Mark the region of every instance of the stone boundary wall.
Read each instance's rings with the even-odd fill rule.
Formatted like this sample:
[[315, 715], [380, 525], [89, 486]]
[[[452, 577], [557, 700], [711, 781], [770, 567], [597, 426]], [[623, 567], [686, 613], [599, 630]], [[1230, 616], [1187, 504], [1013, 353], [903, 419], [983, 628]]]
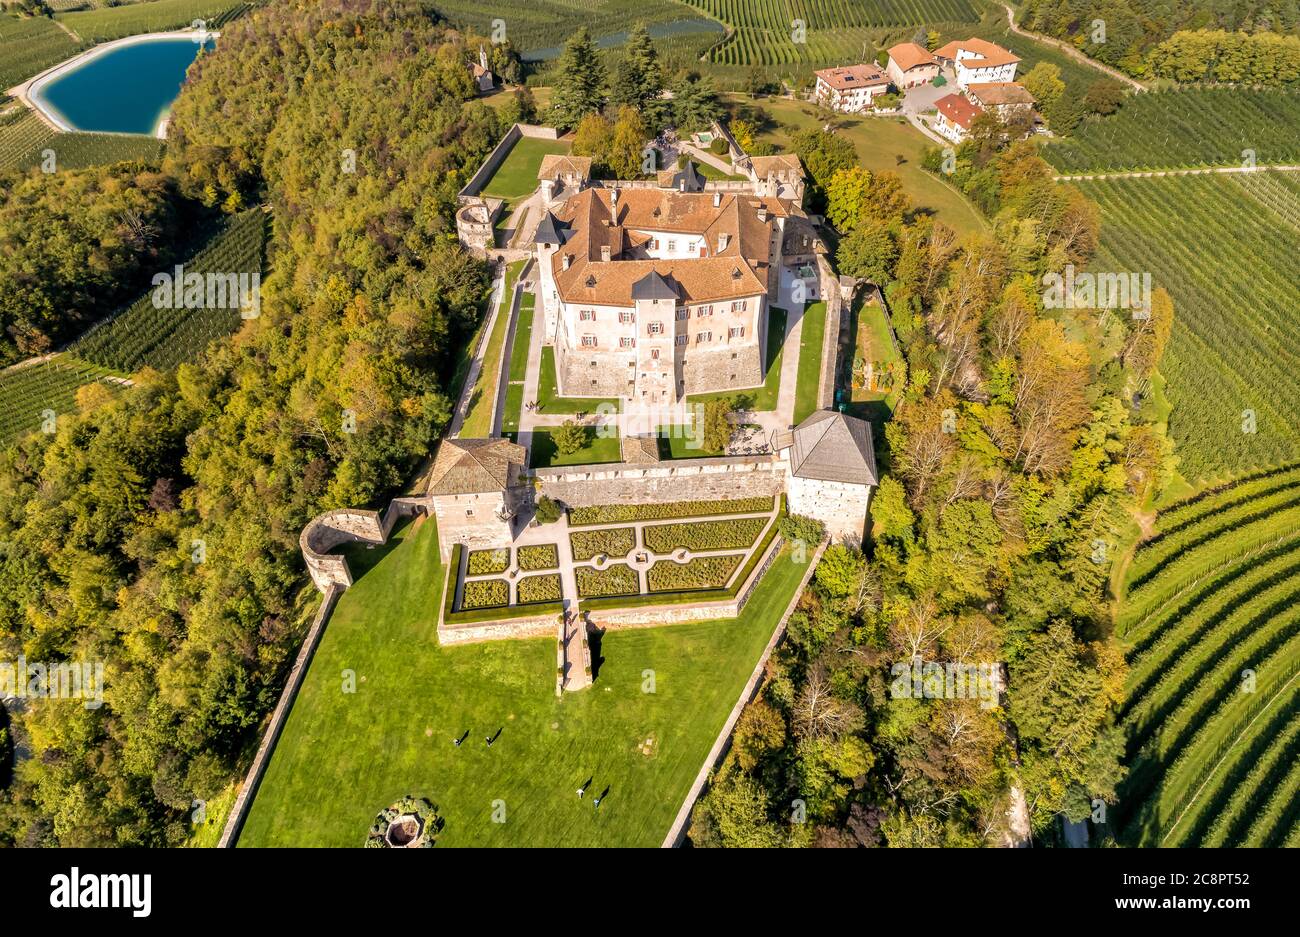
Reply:
[[555, 128], [517, 123], [509, 128], [501, 140], [458, 194], [458, 201], [477, 199], [483, 187], [500, 166], [515, 144], [522, 137], [556, 140], [560, 136]]
[[737, 456], [680, 460], [650, 465], [623, 463], [583, 465], [535, 469], [533, 473], [544, 494], [572, 508], [614, 503], [654, 503], [664, 501], [721, 500], [779, 495], [785, 491], [786, 462], [775, 456]]
[[230, 848], [235, 844], [270, 758], [327, 622], [338, 599], [344, 590], [344, 585], [331, 583], [323, 589], [324, 596], [289, 674], [288, 679], [271, 717], [247, 774], [229, 814], [217, 848]]
[[692, 811], [710, 777], [727, 753], [735, 726], [746, 705], [755, 698], [771, 654], [784, 636], [788, 622], [812, 576], [829, 541], [824, 541], [818, 547], [798, 587], [787, 606], [770, 639], [697, 775], [662, 844], [662, 848], [676, 848], [684, 842]]
[[835, 388], [838, 377], [838, 358], [843, 320], [843, 301], [839, 288], [838, 279], [824, 257], [818, 255], [817, 262], [820, 276], [822, 296], [827, 305], [823, 339], [822, 363], [818, 395], [818, 409], [834, 409]]
[[551, 613], [540, 616], [530, 616], [456, 625], [448, 625], [440, 621], [437, 632], [439, 645], [457, 645], [509, 639], [555, 636], [558, 613]]

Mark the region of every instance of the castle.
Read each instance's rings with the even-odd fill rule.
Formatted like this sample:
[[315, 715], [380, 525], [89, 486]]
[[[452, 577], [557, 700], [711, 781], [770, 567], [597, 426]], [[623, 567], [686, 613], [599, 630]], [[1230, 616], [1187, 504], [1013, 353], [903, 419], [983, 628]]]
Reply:
[[672, 404], [691, 394], [752, 388], [763, 383], [769, 304], [779, 300], [788, 240], [799, 260], [811, 253], [811, 229], [797, 202], [802, 195], [802, 171], [795, 182], [776, 180], [776, 173], [791, 173], [790, 157], [772, 169], [773, 183], [707, 191], [705, 180], [693, 163], [659, 173], [653, 184], [591, 183], [590, 160], [548, 155], [538, 174], [545, 210], [532, 239], [538, 264], [545, 342], [554, 346], [561, 392], [568, 397], [622, 397], [648, 404]]

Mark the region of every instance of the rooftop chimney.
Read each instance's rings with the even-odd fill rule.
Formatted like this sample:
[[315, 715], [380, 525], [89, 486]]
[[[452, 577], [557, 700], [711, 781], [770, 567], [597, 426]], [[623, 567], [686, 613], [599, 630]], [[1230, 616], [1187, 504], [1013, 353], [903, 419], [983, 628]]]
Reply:
[[757, 211], [758, 220], [761, 222], [766, 222], [768, 214], [767, 208], [764, 206], [760, 206]]
[[570, 268], [572, 257], [573, 256], [567, 253], [562, 256], [562, 269], [567, 271]]
[[729, 244], [730, 237], [728, 233], [720, 233], [718, 239], [718, 252], [721, 253], [725, 251]]
[[609, 245], [602, 245], [601, 250], [601, 258], [602, 262], [610, 262], [611, 258], [611, 249]]
[[713, 195], [713, 206], [716, 208], [720, 207], [721, 199], [721, 191], [715, 191]]

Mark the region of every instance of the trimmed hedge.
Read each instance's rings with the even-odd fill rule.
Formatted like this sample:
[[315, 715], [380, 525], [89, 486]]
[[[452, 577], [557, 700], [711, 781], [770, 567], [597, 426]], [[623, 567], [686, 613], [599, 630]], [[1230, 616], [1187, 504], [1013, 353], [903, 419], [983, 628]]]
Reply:
[[775, 522], [751, 554], [749, 559], [734, 580], [732, 588], [706, 591], [653, 593], [619, 598], [594, 598], [583, 602], [583, 608], [590, 610], [607, 610], [669, 604], [724, 601], [736, 598], [769, 549], [778, 532]]
[[687, 591], [725, 588], [731, 577], [744, 558], [743, 554], [697, 557], [684, 564], [669, 560], [658, 561], [647, 571], [647, 585], [651, 592]]
[[739, 518], [726, 520], [648, 526], [642, 529], [646, 547], [656, 553], [665, 554], [684, 548], [697, 552], [701, 551], [748, 548], [753, 545], [768, 524], [768, 518]]
[[506, 547], [492, 549], [478, 550], [471, 552], [468, 558], [467, 575], [483, 575], [504, 573], [508, 568], [510, 561], [510, 549]]
[[455, 544], [452, 549], [450, 562], [447, 568], [449, 572], [445, 582], [444, 611], [443, 620], [450, 625], [458, 625], [496, 621], [524, 616], [535, 617], [560, 614], [563, 610], [563, 602], [541, 603], [525, 607], [515, 606], [504, 606], [486, 609], [453, 611], [456, 577], [464, 547], [460, 544]]
[[614, 558], [624, 557], [635, 548], [635, 530], [631, 528], [611, 528], [607, 529], [573, 532], [570, 536], [574, 559], [578, 561], [588, 560], [597, 555], [604, 555]]
[[773, 507], [773, 500], [770, 496], [745, 499], [671, 502], [644, 504], [613, 504], [570, 509], [569, 518], [570, 526], [588, 526], [605, 523], [621, 523], [650, 520], [665, 520], [714, 515], [761, 513], [770, 513]]
[[509, 585], [505, 580], [499, 579], [465, 581], [463, 585], [462, 600], [462, 608], [468, 610], [505, 606], [509, 603]]
[[562, 597], [561, 577], [558, 573], [522, 577], [518, 583], [518, 602], [519, 606], [550, 602], [558, 602]]
[[558, 547], [553, 544], [543, 544], [539, 545], [524, 546], [517, 548], [516, 559], [519, 569], [526, 572], [555, 569], [559, 568]]
[[593, 567], [577, 567], [575, 571], [579, 598], [636, 595], [640, 592], [637, 573], [625, 564], [616, 564], [599, 571]]

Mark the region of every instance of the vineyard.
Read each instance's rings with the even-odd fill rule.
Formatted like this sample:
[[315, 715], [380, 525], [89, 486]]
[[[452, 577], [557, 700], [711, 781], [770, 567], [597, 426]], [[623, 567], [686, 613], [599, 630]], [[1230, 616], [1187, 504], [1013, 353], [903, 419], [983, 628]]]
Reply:
[[1277, 846], [1296, 842], [1300, 831], [1300, 465], [1254, 475], [1180, 503], [1159, 514], [1154, 535], [1139, 547], [1128, 572], [1128, 586], [1117, 624], [1130, 666], [1123, 721], [1128, 737], [1129, 771], [1109, 822], [1121, 843], [1134, 846]]
[[79, 52], [79, 45], [53, 21], [45, 17], [20, 18], [0, 13], [0, 76], [0, 93]]
[[1300, 253], [1294, 248], [1300, 235], [1300, 173], [1263, 172], [1254, 174], [1111, 179], [1079, 183], [1081, 190], [1100, 204], [1103, 216], [1101, 246], [1093, 265], [1096, 270], [1151, 272], [1154, 286], [1167, 288], [1175, 302], [1175, 327], [1161, 366], [1173, 410], [1169, 422], [1183, 476], [1193, 483], [1233, 476], [1300, 458], [1300, 426], [1294, 416], [1300, 407], [1299, 359]]
[[[884, 30], [958, 23], [973, 23], [980, 19], [969, 0], [876, 0], [870, 3], [850, 0], [684, 0], [689, 5], [733, 28], [730, 35], [709, 52], [711, 62], [734, 66], [760, 65], [777, 67], [816, 64], [844, 64], [847, 60], [858, 61], [863, 57], [864, 43], [873, 49], [881, 42]], [[804, 43], [794, 41], [795, 21], [801, 21], [806, 31]]]
[[479, 36], [492, 37], [493, 21], [499, 18], [504, 20], [507, 38], [517, 50], [525, 52], [562, 46], [578, 26], [585, 26], [595, 38], [622, 32], [638, 21], [651, 25], [681, 20], [690, 13], [683, 5], [669, 0], [536, 0], [515, 6], [506, 15], [479, 0], [434, 0], [430, 5], [440, 14], [456, 25], [469, 28]]
[[20, 107], [0, 119], [0, 170], [33, 168], [42, 165], [44, 151], [53, 150], [56, 169], [76, 169], [125, 161], [159, 162], [163, 148], [163, 142], [154, 138], [130, 134], [82, 133], [61, 133], [52, 129], [27, 108]]
[[1252, 153], [1256, 164], [1296, 164], [1300, 159], [1300, 94], [1283, 91], [1222, 88], [1196, 88], [1129, 96], [1115, 115], [1091, 118], [1079, 126], [1069, 139], [1047, 145], [1043, 154], [1063, 173], [1208, 167], [1241, 165]]
[[[146, 366], [167, 371], [185, 361], [193, 360], [214, 339], [228, 334], [238, 328], [241, 313], [237, 305], [220, 309], [176, 309], [156, 306], [150, 291], [114, 317], [94, 327], [72, 346], [71, 352], [80, 358], [117, 372], [132, 373]], [[185, 274], [231, 274], [260, 272], [267, 215], [255, 207], [238, 215], [199, 252], [184, 263]]]
[[250, 9], [251, 5], [240, 0], [151, 0], [130, 5], [59, 14], [56, 18], [80, 37], [84, 43], [92, 44], [144, 33], [188, 27], [197, 19], [204, 20], [208, 29], [214, 30]]
[[64, 355], [48, 361], [19, 367], [0, 372], [0, 446], [6, 446], [20, 435], [41, 430], [46, 423], [47, 412], [64, 413], [72, 409], [77, 389], [81, 386], [109, 375], [107, 369]]

